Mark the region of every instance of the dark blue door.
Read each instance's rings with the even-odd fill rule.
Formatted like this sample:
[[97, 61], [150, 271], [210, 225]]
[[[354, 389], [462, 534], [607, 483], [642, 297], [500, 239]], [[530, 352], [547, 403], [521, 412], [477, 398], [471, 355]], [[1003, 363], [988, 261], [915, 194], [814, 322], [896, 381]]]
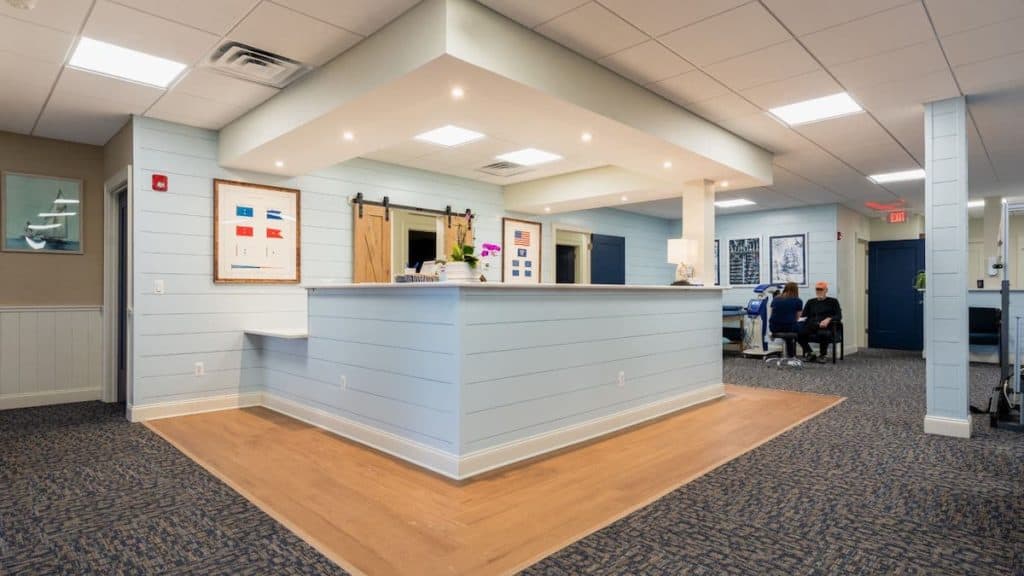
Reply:
[[591, 239], [592, 246], [591, 251], [591, 284], [625, 284], [625, 238], [621, 237], [592, 234]]
[[868, 285], [868, 347], [907, 350], [923, 350], [923, 295], [914, 288], [914, 281], [917, 273], [925, 268], [924, 240], [869, 242]]

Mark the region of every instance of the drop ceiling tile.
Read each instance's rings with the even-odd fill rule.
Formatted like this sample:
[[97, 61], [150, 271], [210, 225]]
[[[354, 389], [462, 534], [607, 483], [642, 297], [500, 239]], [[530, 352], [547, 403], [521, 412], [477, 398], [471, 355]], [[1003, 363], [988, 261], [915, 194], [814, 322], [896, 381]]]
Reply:
[[916, 105], [960, 95], [951, 73], [948, 69], [939, 71], [924, 76], [849, 90], [851, 95], [861, 106], [869, 109]]
[[245, 43], [258, 48], [296, 60], [315, 67], [324, 64], [359, 41], [361, 37], [353, 33], [269, 2], [263, 2], [229, 34], [228, 39]]
[[0, 16], [0, 51], [15, 53], [21, 56], [50, 62], [63, 64], [75, 38], [73, 34], [59, 31], [31, 23]]
[[683, 105], [720, 96], [730, 92], [727, 88], [704, 73], [698, 70], [693, 70], [682, 75], [649, 85], [648, 88], [657, 93], [678, 104]]
[[789, 33], [758, 3], [754, 2], [717, 15], [660, 37], [663, 43], [690, 62], [702, 67], [791, 39]]
[[1015, 18], [1024, 17], [1024, 3], [1019, 0], [991, 0], [977, 1], [951, 0], [925, 0], [925, 4], [928, 10], [936, 30], [941, 37]]
[[103, 99], [123, 105], [123, 110], [130, 114], [139, 114], [143, 112], [157, 100], [165, 92], [161, 89], [91, 73], [71, 68], [66, 68], [54, 88], [54, 95], [61, 95], [69, 98], [82, 97], [94, 99]]
[[880, 108], [868, 108], [878, 120], [910, 153], [919, 162], [924, 162], [924, 112], [923, 105], [911, 104], [911, 105]]
[[589, 0], [480, 0], [483, 4], [528, 28], [532, 28], [564, 14], [587, 3]]
[[166, 94], [159, 100], [146, 112], [146, 116], [163, 120], [211, 130], [218, 130], [245, 112], [244, 108], [201, 98], [183, 93], [171, 92]]
[[240, 108], [251, 109], [276, 94], [279, 90], [275, 88], [235, 78], [201, 67], [189, 71], [183, 79], [174, 85], [173, 91], [191, 95], [227, 104], [232, 104]]
[[596, 60], [643, 42], [648, 37], [640, 31], [597, 3], [591, 2], [547, 22], [536, 29], [540, 33], [583, 55]]
[[721, 122], [722, 127], [751, 142], [775, 153], [781, 153], [797, 149], [806, 144], [805, 138], [766, 113], [755, 114], [739, 117]]
[[705, 68], [706, 72], [727, 86], [735, 90], [742, 90], [819, 70], [819, 67], [812, 57], [793, 39], [718, 63]]
[[376, 0], [369, 2], [362, 0], [274, 0], [279, 4], [334, 25], [364, 36], [370, 35], [397, 17], [416, 4], [418, 0]]
[[843, 91], [842, 87], [838, 84], [826, 72], [820, 70], [775, 82], [765, 84], [742, 91], [743, 95], [756, 104], [766, 110], [772, 108], [838, 93]]
[[750, 0], [688, 0], [684, 2], [677, 0], [602, 0], [602, 4], [645, 32], [653, 36], [659, 36], [729, 10], [745, 3]]
[[892, 51], [830, 67], [831, 71], [840, 82], [849, 89], [851, 89], [907, 79], [928, 74], [934, 72], [949, 69], [937, 40], [931, 39], [928, 41]]
[[83, 36], [187, 64], [196, 62], [212, 49], [218, 38], [217, 36], [149, 14], [104, 0], [98, 1], [83, 30]]
[[17, 92], [22, 85], [42, 85], [49, 89], [53, 84], [62, 67], [61, 63], [39, 60], [6, 51], [0, 51], [0, 78], [11, 79], [17, 79], [17, 81], [6, 84], [1, 92]]
[[894, 140], [890, 139], [888, 141], [844, 150], [837, 154], [842, 160], [864, 174], [874, 174], [915, 169], [920, 167], [917, 161], [913, 158]]
[[15, 19], [33, 23], [53, 29], [73, 34], [77, 34], [81, 27], [92, 4], [92, 0], [60, 0], [59, 2], [47, 1], [38, 2], [32, 10], [17, 9], [5, 2], [0, 2], [0, 16], [8, 16]]
[[794, 129], [825, 149], [836, 154], [844, 150], [860, 148], [875, 145], [882, 145], [892, 142], [891, 138], [879, 124], [869, 115], [864, 112], [843, 117], [794, 127]]
[[717, 122], [762, 113], [759, 109], [735, 93], [730, 93], [717, 97], [688, 104], [686, 108], [712, 122]]
[[50, 91], [50, 86], [38, 84], [23, 84], [12, 90], [0, 90], [0, 131], [6, 131], [29, 135]]
[[908, 3], [912, 0], [765, 0], [765, 3], [775, 16], [795, 34], [799, 36], [809, 34], [827, 28], [855, 20]]
[[952, 67], [957, 67], [1018, 52], [1024, 51], [1024, 36], [1021, 32], [1024, 27], [1024, 18], [1019, 18], [1004, 21], [944, 37], [940, 40]]
[[694, 67], [657, 42], [652, 40], [626, 49], [611, 55], [601, 60], [601, 64], [640, 84], [646, 84], [667, 79], [691, 70]]
[[205, 31], [222, 37], [253, 8], [261, 0], [218, 0], [212, 2], [208, 0], [115, 0], [120, 4]]
[[915, 2], [811, 34], [801, 38], [810, 51], [827, 67], [887, 52], [933, 39], [934, 35], [926, 14], [921, 4]]
[[103, 145], [121, 128], [130, 117], [129, 106], [106, 99], [98, 99], [74, 95], [55, 93], [46, 105], [33, 134], [38, 136], [97, 145]]
[[962, 91], [967, 95], [976, 95], [1008, 89], [1021, 88], [1024, 84], [1024, 51], [1006, 56], [990, 59], [954, 68], [954, 73]]

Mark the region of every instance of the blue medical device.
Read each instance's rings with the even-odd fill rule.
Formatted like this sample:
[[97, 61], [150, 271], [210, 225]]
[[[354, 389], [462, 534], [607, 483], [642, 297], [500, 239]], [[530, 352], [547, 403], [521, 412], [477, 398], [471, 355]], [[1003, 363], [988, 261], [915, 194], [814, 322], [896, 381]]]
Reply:
[[[752, 333], [746, 335], [751, 344], [749, 348], [744, 349], [743, 354], [749, 356], [764, 356], [768, 354], [768, 318], [770, 298], [778, 294], [785, 285], [780, 283], [773, 284], [761, 284], [755, 287], [753, 291], [758, 297], [749, 300], [746, 307], [748, 319], [754, 320], [750, 324]], [[759, 342], [759, 346], [753, 341], [755, 337]]]

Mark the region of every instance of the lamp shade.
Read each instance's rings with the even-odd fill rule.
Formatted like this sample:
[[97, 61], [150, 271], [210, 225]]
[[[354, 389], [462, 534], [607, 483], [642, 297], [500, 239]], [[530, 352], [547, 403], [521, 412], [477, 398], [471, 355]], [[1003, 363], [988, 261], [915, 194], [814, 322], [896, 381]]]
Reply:
[[682, 262], [686, 262], [690, 260], [695, 248], [695, 241], [686, 238], [668, 239], [667, 250], [667, 262], [673, 264], [678, 264]]

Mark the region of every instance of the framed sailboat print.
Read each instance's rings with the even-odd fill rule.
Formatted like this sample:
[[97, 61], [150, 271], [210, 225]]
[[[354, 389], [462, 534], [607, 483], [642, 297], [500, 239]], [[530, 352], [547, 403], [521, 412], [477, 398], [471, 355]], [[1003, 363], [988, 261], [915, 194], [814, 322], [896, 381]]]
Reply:
[[84, 197], [82, 180], [9, 172], [3, 172], [0, 176], [0, 235], [2, 242], [0, 249], [9, 252], [84, 254], [83, 231]]
[[770, 273], [770, 283], [779, 283], [794, 282], [801, 286], [807, 286], [807, 251], [805, 234], [792, 234], [780, 236], [772, 236], [769, 243], [771, 268]]

